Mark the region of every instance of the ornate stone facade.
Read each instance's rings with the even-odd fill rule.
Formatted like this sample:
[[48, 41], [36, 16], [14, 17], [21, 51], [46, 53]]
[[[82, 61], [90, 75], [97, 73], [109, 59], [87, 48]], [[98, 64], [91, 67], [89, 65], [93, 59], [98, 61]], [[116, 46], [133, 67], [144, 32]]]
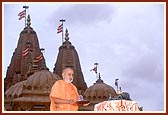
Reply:
[[73, 68], [74, 72], [74, 78], [73, 83], [77, 88], [80, 94], [83, 94], [84, 92], [87, 88], [87, 86], [84, 80], [83, 74], [81, 68], [78, 54], [75, 48], [71, 43], [69, 40], [69, 35], [68, 30], [66, 30], [65, 37], [65, 42], [63, 42], [63, 43], [59, 48], [59, 52], [58, 54], [56, 64], [55, 62], [54, 73], [55, 73], [59, 76], [62, 77], [62, 71], [64, 68], [68, 66], [69, 67]]
[[65, 35], [65, 40], [59, 48], [59, 52], [56, 61], [53, 73], [48, 70], [46, 66], [44, 57], [39, 46], [38, 38], [36, 32], [30, 26], [30, 16], [28, 16], [27, 21], [27, 25], [21, 33], [19, 39], [17, 47], [14, 52], [12, 57], [11, 62], [7, 70], [6, 77], [4, 81], [5, 92], [4, 106], [7, 111], [45, 111], [49, 111], [50, 101], [49, 96], [51, 88], [55, 81], [62, 78], [62, 70], [66, 67], [72, 67], [74, 71], [74, 79], [73, 84], [77, 87], [79, 94], [83, 94], [84, 98], [90, 100], [90, 105], [86, 107], [80, 107], [79, 110], [87, 110], [85, 111], [93, 110], [94, 105], [99, 102], [107, 99], [109, 94], [115, 97], [116, 93], [115, 90], [110, 86], [106, 84], [99, 78], [93, 86], [90, 86], [87, 90], [87, 85], [85, 82], [80, 63], [78, 54], [75, 48], [69, 40], [69, 34], [67, 29]]
[[20, 82], [17, 83], [8, 89], [5, 93], [5, 108], [8, 110], [20, 111], [18, 110], [26, 111], [47, 111], [49, 110], [50, 102], [49, 96], [52, 86], [56, 81], [61, 79], [59, 76], [51, 72], [45, 67], [41, 70], [36, 72], [27, 79], [27, 80]]
[[[40, 50], [38, 38], [36, 32], [30, 26], [30, 16], [28, 16], [27, 21], [27, 25], [24, 29], [20, 34], [20, 36], [18, 42], [17, 47], [14, 52], [12, 57], [11, 62], [7, 70], [6, 77], [4, 83], [4, 89], [5, 91], [10, 87], [16, 83], [27, 79], [28, 76], [26, 75], [29, 70], [30, 72], [33, 66], [33, 61], [35, 57], [41, 54], [41, 50]], [[43, 61], [42, 60], [37, 63], [38, 66], [37, 67], [39, 71], [42, 66]]]

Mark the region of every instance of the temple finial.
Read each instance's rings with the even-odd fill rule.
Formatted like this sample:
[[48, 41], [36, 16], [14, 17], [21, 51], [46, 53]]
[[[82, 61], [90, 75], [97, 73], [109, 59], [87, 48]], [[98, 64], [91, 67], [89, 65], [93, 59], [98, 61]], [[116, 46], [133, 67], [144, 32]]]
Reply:
[[30, 15], [28, 15], [27, 22], [27, 27], [30, 27], [31, 23], [30, 21], [31, 21]]
[[68, 41], [69, 40], [69, 36], [68, 29], [66, 29], [65, 34], [65, 40]]
[[97, 79], [101, 79], [100, 72], [99, 74], [99, 78]]
[[97, 80], [96, 83], [103, 83], [103, 80], [101, 79], [100, 72]]

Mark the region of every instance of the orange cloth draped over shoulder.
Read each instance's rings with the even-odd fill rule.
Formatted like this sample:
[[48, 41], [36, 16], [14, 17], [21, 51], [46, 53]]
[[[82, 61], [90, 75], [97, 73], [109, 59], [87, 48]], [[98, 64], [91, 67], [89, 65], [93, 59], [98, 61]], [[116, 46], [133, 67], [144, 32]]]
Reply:
[[78, 109], [78, 105], [76, 104], [70, 105], [72, 104], [57, 104], [55, 103], [53, 98], [56, 97], [62, 99], [69, 99], [67, 100], [72, 99], [77, 100], [78, 98], [78, 94], [77, 89], [72, 83], [68, 83], [63, 80], [57, 80], [54, 85], [53, 85], [51, 89], [50, 96], [49, 95], [51, 103], [50, 106], [50, 111], [77, 111]]

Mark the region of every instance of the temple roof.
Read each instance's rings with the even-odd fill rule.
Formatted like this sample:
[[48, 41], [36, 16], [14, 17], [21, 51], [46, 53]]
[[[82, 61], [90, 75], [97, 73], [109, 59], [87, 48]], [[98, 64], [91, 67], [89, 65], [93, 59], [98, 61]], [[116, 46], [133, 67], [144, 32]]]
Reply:
[[80, 63], [78, 54], [75, 48], [71, 43], [69, 40], [69, 34], [67, 28], [66, 30], [65, 37], [65, 41], [63, 43], [59, 48], [59, 52], [57, 58], [54, 69], [54, 73], [58, 74], [57, 75], [62, 77], [62, 71], [65, 67], [69, 67], [73, 68], [74, 72], [74, 79], [73, 83], [77, 88], [79, 90], [82, 92], [84, 92], [86, 90], [87, 86], [84, 80], [83, 74], [82, 72]]
[[97, 79], [96, 83], [95, 83], [86, 90], [84, 94], [84, 97], [90, 100], [97, 99], [103, 99], [101, 98], [107, 99], [109, 96], [110, 95], [113, 97], [117, 95], [115, 89], [114, 91], [113, 87], [110, 86], [103, 82], [103, 81], [100, 77], [99, 75], [99, 79]]
[[26, 80], [24, 81], [19, 82], [12, 86], [7, 90], [6, 89], [5, 96], [5, 97], [9, 97], [13, 98], [16, 97], [14, 98], [19, 97], [20, 97], [22, 93], [23, 87], [23, 86], [26, 82]]
[[39, 43], [38, 38], [36, 33], [30, 25], [31, 25], [31, 22], [30, 15], [28, 15], [27, 20], [27, 25], [22, 31], [20, 34], [20, 35], [17, 46], [14, 52], [9, 66], [8, 67], [5, 80], [5, 90], [9, 89], [8, 88], [16, 83], [27, 79], [28, 76], [27, 73], [29, 70], [30, 72], [33, 66], [33, 61], [34, 59], [38, 60], [37, 64], [37, 68], [39, 71], [42, 66], [42, 60], [44, 59], [43, 54], [40, 58], [36, 59], [36, 58], [40, 56], [42, 52], [41, 51], [40, 46], [39, 48]]
[[53, 85], [57, 80], [62, 79], [59, 76], [51, 72], [46, 68], [44, 68], [41, 70], [36, 72], [27, 79], [27, 80], [19, 82], [12, 86], [7, 90], [6, 89], [5, 96], [8, 97], [15, 98], [26, 95], [29, 95], [29, 97], [41, 94], [42, 95], [46, 95], [48, 96]]
[[41, 94], [45, 94], [45, 92], [49, 94], [50, 91], [53, 85], [56, 81], [56, 80], [60, 80], [61, 78], [57, 75], [51, 72], [46, 68], [45, 68], [41, 70], [36, 72], [28, 78], [24, 86], [23, 90], [27, 90], [23, 92], [26, 93], [32, 93], [33, 91], [33, 94], [37, 94], [35, 93], [39, 94], [41, 91]]

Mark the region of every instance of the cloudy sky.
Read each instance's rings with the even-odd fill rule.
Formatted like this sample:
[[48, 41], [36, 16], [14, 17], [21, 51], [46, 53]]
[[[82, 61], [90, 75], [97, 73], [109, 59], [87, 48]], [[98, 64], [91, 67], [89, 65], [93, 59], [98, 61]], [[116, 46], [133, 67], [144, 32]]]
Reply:
[[[165, 44], [164, 40], [164, 4], [152, 3], [120, 3], [88, 4], [62, 3], [46, 4], [36, 3], [38, 4], [26, 3], [29, 7], [27, 13], [29, 13], [31, 18], [31, 25], [37, 34], [41, 48], [45, 48], [44, 56], [45, 56], [47, 66], [52, 73], [58, 52], [58, 49], [62, 43], [61, 34], [57, 34], [57, 28], [59, 24], [59, 20], [63, 18], [67, 21], [64, 24], [64, 30], [66, 27], [69, 31], [70, 40], [75, 47], [78, 53], [83, 74], [88, 87], [92, 85], [97, 79], [95, 73], [90, 71], [94, 66], [95, 62], [99, 63], [98, 69], [104, 82], [116, 89], [114, 82], [115, 78], [119, 78], [119, 86], [121, 86], [123, 91], [129, 92], [132, 99], [138, 102], [139, 106], [143, 106], [144, 111], [164, 111], [164, 87], [165, 83], [164, 76], [164, 48]], [[25, 3], [14, 4], [9, 3], [4, 5], [3, 16], [4, 22], [3, 57], [3, 76], [5, 77], [7, 68], [9, 65], [14, 51], [17, 45], [20, 33], [24, 27], [24, 19], [19, 21], [17, 14], [24, 9], [22, 7]]]

